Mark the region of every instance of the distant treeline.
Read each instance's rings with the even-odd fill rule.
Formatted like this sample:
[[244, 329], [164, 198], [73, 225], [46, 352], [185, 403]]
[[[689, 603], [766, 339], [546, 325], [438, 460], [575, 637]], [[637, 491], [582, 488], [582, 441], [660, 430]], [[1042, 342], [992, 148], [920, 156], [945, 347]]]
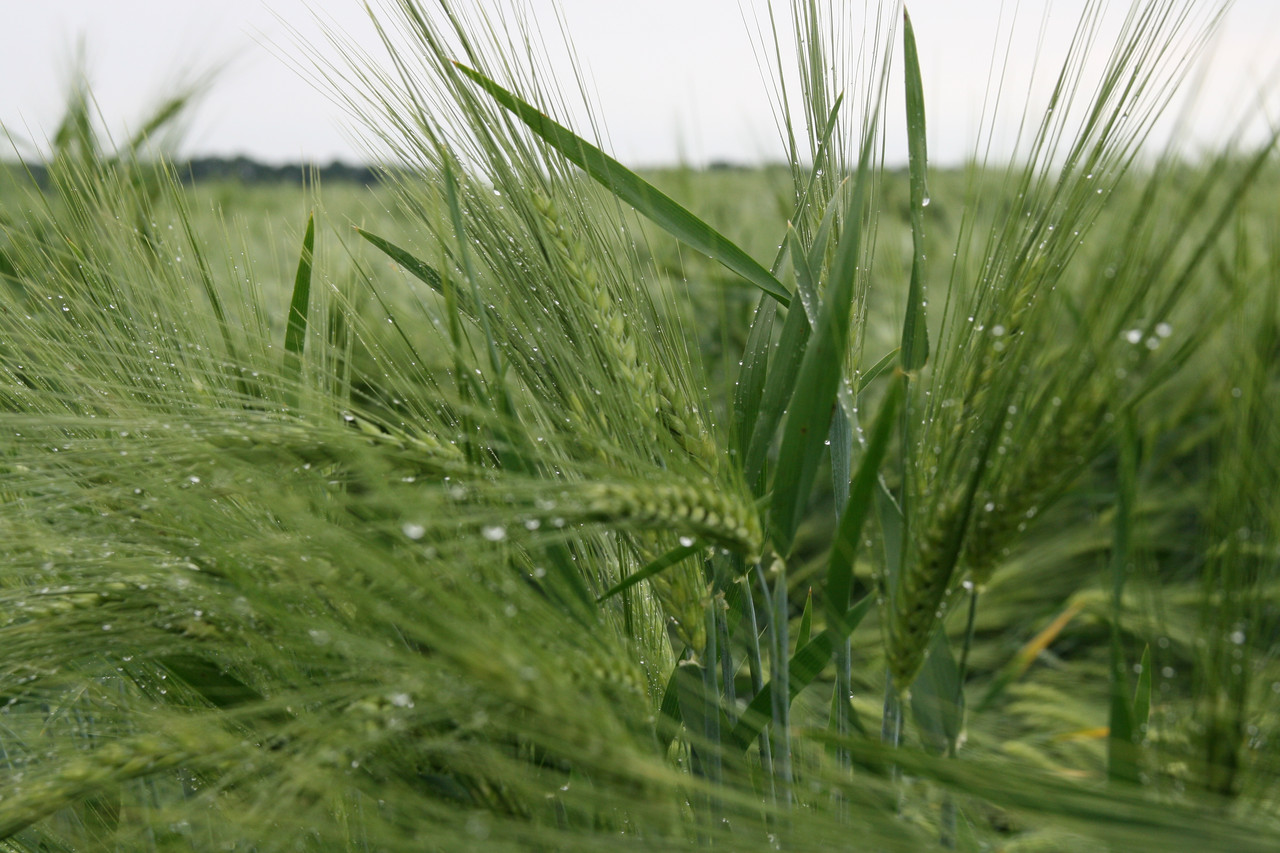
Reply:
[[[231, 158], [212, 157], [198, 158], [176, 163], [175, 168], [180, 178], [187, 182], [222, 181], [236, 181], [247, 184], [301, 184], [317, 180], [322, 184], [339, 182], [344, 183], [372, 184], [378, 182], [378, 171], [372, 167], [349, 164], [337, 161], [322, 166], [298, 163], [275, 165], [261, 163], [247, 157], [240, 156]], [[45, 186], [48, 169], [41, 163], [0, 163], [0, 169], [7, 169], [12, 173], [28, 172], [38, 185]]]
[[372, 167], [348, 164], [338, 161], [322, 166], [310, 164], [292, 163], [277, 166], [261, 163], [246, 157], [229, 158], [200, 158], [191, 160], [178, 166], [179, 173], [186, 179], [194, 181], [219, 180], [237, 180], [247, 184], [262, 183], [289, 183], [300, 184], [316, 179], [323, 183], [343, 182], [365, 184], [372, 184], [378, 182], [378, 171]]
[[[175, 163], [177, 173], [183, 182], [234, 181], [246, 184], [286, 184], [301, 185], [317, 179], [321, 184], [334, 183], [351, 183], [371, 186], [379, 181], [380, 170], [374, 167], [348, 164], [337, 160], [322, 166], [300, 163], [277, 165], [262, 163], [245, 156], [227, 158], [217, 157], [196, 158]], [[42, 187], [47, 184], [47, 168], [41, 163], [0, 161], [0, 172], [7, 171], [16, 176], [26, 172]], [[705, 166], [705, 170], [716, 172], [749, 170], [755, 167], [722, 161], [713, 161]], [[668, 167], [664, 169], [648, 169], [644, 171], [663, 171], [680, 167]], [[694, 167], [691, 171], [703, 171]]]

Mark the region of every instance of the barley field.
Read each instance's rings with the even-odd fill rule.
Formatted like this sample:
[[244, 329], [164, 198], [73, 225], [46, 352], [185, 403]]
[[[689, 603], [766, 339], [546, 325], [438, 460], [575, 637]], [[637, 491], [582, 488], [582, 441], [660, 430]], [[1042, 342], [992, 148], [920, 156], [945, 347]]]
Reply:
[[[86, 83], [74, 86], [43, 164], [0, 172], [0, 849], [11, 851], [833, 850], [904, 851], [1266, 851], [1280, 849], [1280, 184], [1273, 140], [1194, 155], [1147, 141], [1215, 23], [1215, 3], [1139, 0], [1118, 31], [1096, 28], [1104, 3], [1088, 2], [1050, 112], [1027, 116], [1017, 158], [933, 168], [913, 21], [895, 4], [867, 7], [873, 28], [853, 28], [841, 3], [778, 4], [803, 63], [778, 92], [786, 147], [772, 167], [632, 171], [560, 118], [578, 84], [538, 74], [537, 40], [461, 4], [399, 0], [375, 11], [391, 64], [361, 58], [319, 72], [364, 128], [383, 168], [381, 184], [192, 182], [145, 143], [192, 106], [181, 93], [133, 140], [104, 137]], [[891, 121], [906, 122], [908, 166], [883, 162]]]

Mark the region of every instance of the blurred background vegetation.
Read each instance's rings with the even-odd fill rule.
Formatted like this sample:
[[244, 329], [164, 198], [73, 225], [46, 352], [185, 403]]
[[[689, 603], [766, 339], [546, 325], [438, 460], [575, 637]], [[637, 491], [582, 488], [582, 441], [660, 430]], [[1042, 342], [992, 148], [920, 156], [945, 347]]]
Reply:
[[[0, 179], [0, 293], [3, 422], [0, 620], [0, 843], [10, 850], [559, 849], [722, 847], [729, 849], [916, 849], [939, 842], [969, 850], [1271, 850], [1280, 842], [1280, 427], [1280, 169], [1273, 160], [1258, 171], [1186, 285], [1196, 295], [1127, 342], [1136, 349], [1179, 348], [1169, 367], [1044, 512], [1027, 512], [1012, 543], [998, 552], [967, 644], [963, 607], [946, 617], [945, 631], [967, 654], [962, 760], [943, 762], [927, 728], [909, 731], [897, 751], [879, 743], [887, 661], [877, 608], [852, 636], [852, 703], [861, 737], [845, 777], [829, 749], [813, 748], [796, 768], [798, 809], [788, 815], [759, 805], [762, 776], [707, 784], [695, 738], [675, 737], [661, 704], [676, 654], [662, 636], [630, 646], [594, 623], [574, 628], [553, 596], [489, 564], [495, 553], [434, 540], [412, 513], [414, 477], [438, 476], [426, 437], [394, 432], [425, 403], [404, 397], [458, 371], [456, 351], [422, 311], [437, 298], [355, 230], [407, 247], [430, 242], [422, 222], [449, 214], [410, 205], [396, 171], [379, 185], [363, 170], [167, 164], [99, 140], [84, 95], [73, 95], [50, 157], [38, 168], [9, 163]], [[687, 340], [713, 424], [727, 424], [758, 298], [721, 266], [628, 213], [628, 244], [660, 304], [657, 314]], [[785, 167], [650, 170], [641, 175], [757, 258], [774, 257], [795, 203], [792, 169]], [[963, 251], [967, 234], [990, 234], [1026, 210], [1007, 190], [1017, 165], [931, 171], [926, 254], [928, 293], [940, 305], [955, 281], [980, 279], [982, 257]], [[1245, 152], [1217, 160], [1140, 165], [1116, 182], [1091, 230], [1114, 235], [1214, 175], [1209, 211], [1252, 161]], [[818, 479], [785, 574], [791, 637], [807, 634], [838, 516], [830, 478]], [[304, 247], [316, 300], [311, 329], [329, 344], [317, 358], [346, 384], [334, 400], [290, 382], [280, 361]], [[908, 280], [915, 256], [908, 171], [879, 172], [871, 282]], [[1086, 316], [1073, 312], [1126, 263], [1121, 240], [1082, 240], [1056, 281], [1061, 343]], [[870, 288], [859, 346], [875, 358], [897, 346], [906, 313], [905, 287]], [[1121, 780], [1114, 755], [1115, 660], [1123, 661], [1129, 695], [1150, 697]], [[796, 735], [820, 745], [836, 676], [825, 670], [794, 699]], [[173, 326], [173, 340], [143, 340], [154, 359], [123, 360], [123, 342], [149, 324], [109, 318], [119, 298]], [[853, 570], [862, 589], [875, 589], [880, 533], [872, 530]], [[288, 421], [310, 394], [358, 417]], [[583, 552], [637, 567], [624, 542], [601, 534]], [[740, 697], [753, 693], [745, 664], [728, 675]], [[881, 381], [858, 402], [873, 412], [886, 393]], [[581, 182], [584, 211], [610, 205]], [[156, 115], [157, 129], [186, 105], [182, 98]], [[490, 545], [515, 534], [485, 525]], [[96, 306], [106, 319], [67, 323]], [[265, 448], [237, 431], [275, 435]], [[1155, 231], [1178, 223], [1147, 216]]]

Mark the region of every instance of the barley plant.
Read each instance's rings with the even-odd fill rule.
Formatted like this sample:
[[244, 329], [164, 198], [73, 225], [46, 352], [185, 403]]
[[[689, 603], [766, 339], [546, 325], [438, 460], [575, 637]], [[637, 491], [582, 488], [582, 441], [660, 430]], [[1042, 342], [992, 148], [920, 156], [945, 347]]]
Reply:
[[[370, 10], [387, 53], [375, 62], [334, 35], [349, 64], [315, 72], [360, 126], [385, 180], [370, 191], [311, 186], [266, 223], [244, 219], [252, 191], [194, 186], [150, 144], [189, 103], [182, 93], [118, 146], [102, 134], [87, 88], [77, 86], [42, 167], [8, 167], [0, 203], [0, 842], [6, 850], [819, 850], [1272, 850], [1280, 847], [1277, 690], [1280, 439], [1273, 410], [1280, 362], [1280, 274], [1272, 142], [1197, 157], [1149, 142], [1223, 13], [1215, 2], [1136, 0], [1116, 26], [1089, 0], [1062, 64], [1040, 69], [1053, 93], [1045, 111], [1018, 104], [1011, 84], [997, 86], [988, 118], [1025, 109], [1014, 157], [932, 169], [916, 26], [901, 5], [800, 1], [771, 7], [763, 31], [785, 166], [737, 174], [635, 173], [607, 154], [578, 80], [553, 78], [538, 23], [517, 7], [397, 0]], [[910, 158], [904, 173], [885, 166], [886, 136], [905, 126]]]

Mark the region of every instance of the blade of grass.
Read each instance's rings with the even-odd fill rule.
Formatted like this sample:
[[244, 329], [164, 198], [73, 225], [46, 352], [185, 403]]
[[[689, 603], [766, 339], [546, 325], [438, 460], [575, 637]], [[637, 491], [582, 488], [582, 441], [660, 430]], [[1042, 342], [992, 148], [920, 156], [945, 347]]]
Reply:
[[978, 714], [989, 708], [1008, 686], [1022, 676], [1042, 651], [1046, 649], [1068, 624], [1083, 608], [1083, 603], [1077, 602], [1067, 608], [1023, 646], [997, 675], [976, 708]]
[[479, 72], [456, 62], [457, 68], [546, 142], [616, 196], [686, 245], [713, 258], [784, 305], [789, 305], [790, 295], [781, 282], [737, 245], [652, 185], [595, 146]]
[[925, 662], [912, 686], [910, 697], [912, 715], [923, 742], [928, 750], [936, 754], [948, 754], [959, 736], [963, 717], [963, 703], [955, 698], [962, 695], [960, 688], [960, 674], [945, 631], [939, 627], [934, 636]]
[[[840, 624], [845, 620], [853, 586], [853, 564], [866, 518], [871, 510], [879, 480], [879, 471], [885, 456], [905, 387], [905, 376], [893, 385], [878, 414], [855, 475], [845, 488], [847, 495], [829, 557], [826, 592], [827, 619], [830, 624]], [[849, 699], [851, 688], [851, 663], [848, 636], [834, 641], [832, 652], [837, 671], [831, 722], [833, 730], [839, 734], [847, 734], [851, 728], [861, 730], [861, 725], [853, 714]], [[837, 749], [837, 758], [844, 766], [849, 763], [847, 750]]]
[[1131, 558], [1133, 514], [1136, 499], [1137, 457], [1136, 439], [1132, 422], [1127, 421], [1121, 436], [1121, 442], [1111, 563], [1112, 587], [1110, 646], [1111, 650], [1110, 669], [1111, 693], [1107, 758], [1107, 774], [1110, 781], [1136, 784], [1140, 782], [1135, 735], [1134, 705], [1130, 698], [1121, 634], [1122, 600]]
[[[765, 689], [762, 661], [759, 642], [761, 634], [758, 624], [753, 596], [751, 592], [749, 576], [745, 576], [738, 581], [743, 588], [741, 596], [745, 620], [747, 657], [753, 695], [757, 701]], [[761, 768], [768, 777], [772, 779], [772, 753], [768, 737], [763, 732], [763, 726], [758, 726], [755, 731], [761, 758]], [[730, 731], [730, 740], [740, 745], [741, 749], [746, 750], [745, 742], [737, 741], [737, 724], [745, 717], [740, 717]], [[763, 700], [762, 705], [767, 708], [769, 700]], [[750, 740], [753, 735], [747, 734], [745, 740]], [[762, 715], [764, 711], [758, 710], [756, 715]]]
[[624, 591], [699, 552], [706, 546], [696, 545], [680, 546], [657, 558], [638, 571], [628, 576], [605, 592], [596, 601], [602, 602]]
[[460, 251], [461, 267], [471, 289], [471, 297], [485, 342], [487, 355], [492, 373], [492, 381], [497, 386], [498, 404], [506, 416], [514, 418], [515, 409], [505, 378], [505, 366], [500, 355], [485, 304], [480, 293], [479, 279], [467, 247], [466, 232], [464, 227], [456, 177], [447, 162], [444, 177], [446, 200]]
[[[814, 188], [822, 172], [827, 166], [830, 140], [836, 127], [839, 110], [845, 94], [841, 93], [834, 102], [828, 115], [810, 173], [808, 181], [796, 204], [790, 223], [801, 223], [810, 203]], [[785, 240], [780, 243], [774, 266], [775, 275], [787, 250], [787, 244]], [[814, 267], [819, 266], [811, 254], [810, 262]], [[829, 222], [829, 215], [824, 217], [824, 222]], [[821, 252], [817, 255], [820, 261]]]
[[315, 234], [314, 213], [309, 215], [304, 236], [289, 309], [284, 342], [285, 354], [285, 377], [298, 378], [301, 368], [301, 360], [304, 351], [307, 326], [314, 255], [314, 240]]
[[801, 648], [809, 643], [812, 634], [813, 608], [813, 592], [811, 587], [807, 594], [804, 608], [802, 612], [801, 620], [797, 632], [795, 644], [797, 649]]
[[443, 294], [443, 285], [439, 273], [432, 267], [414, 256], [406, 250], [378, 236], [357, 227], [356, 232], [364, 239], [377, 248], [404, 269], [437, 292]]
[[769, 364], [769, 353], [776, 311], [776, 302], [766, 296], [762, 296], [744, 349], [742, 365], [739, 369], [733, 402], [735, 451], [744, 457], [751, 442], [753, 425], [757, 423], [765, 388]]
[[836, 193], [831, 198], [809, 248], [808, 257], [809, 266], [813, 269], [821, 269], [825, 258], [829, 241], [834, 228], [836, 217], [839, 210], [840, 194]]
[[[791, 685], [788, 633], [789, 613], [786, 567], [781, 559], [775, 558], [773, 565], [775, 574], [772, 595], [763, 564], [757, 561], [755, 567], [762, 594], [771, 605], [770, 618], [767, 628], [769, 640], [771, 683]], [[792, 696], [789, 691], [778, 689], [771, 692], [770, 715], [774, 778], [778, 788], [780, 806], [787, 810], [792, 805], [792, 765], [790, 711]]]
[[830, 450], [830, 462], [835, 509], [837, 517], [842, 513], [847, 504], [849, 496], [849, 487], [852, 474], [852, 462], [854, 439], [852, 424], [843, 407], [838, 405], [834, 413], [828, 439]]
[[[801, 363], [791, 406], [785, 424], [773, 486], [770, 514], [770, 525], [775, 547], [781, 554], [788, 554], [793, 544], [795, 530], [803, 513], [828, 431], [848, 348], [853, 300], [862, 243], [862, 208], [870, 161], [872, 132], [866, 136], [853, 193], [846, 211], [844, 227], [811, 341]], [[797, 265], [797, 273], [807, 269], [807, 262], [802, 260]], [[799, 253], [793, 249], [792, 259], [795, 264]]]
[[[829, 627], [813, 638], [791, 657], [788, 669], [789, 701], [815, 680], [832, 658], [833, 649], [856, 629], [874, 604], [874, 596], [867, 596], [849, 609], [837, 626]], [[749, 704], [729, 736], [730, 741], [744, 751], [770, 719], [775, 685], [774, 680], [764, 684]]]
[[894, 360], [900, 353], [899, 349], [895, 348], [884, 355], [873, 365], [862, 373], [855, 385], [854, 391], [855, 395], [859, 395], [877, 378], [892, 366]]
[[795, 390], [797, 376], [811, 337], [811, 328], [805, 310], [789, 310], [780, 335], [775, 357], [767, 375], [763, 395], [748, 446], [744, 467], [747, 483], [754, 488], [763, 472], [768, 451], [778, 426]]
[[827, 619], [837, 621], [846, 618], [853, 582], [853, 564], [861, 538], [865, 521], [871, 510], [879, 477], [879, 471], [888, 448], [898, 409], [902, 402], [905, 391], [905, 379], [894, 384], [888, 396], [883, 403], [872, 428], [871, 435], [849, 489], [849, 500], [840, 518], [828, 561], [826, 592]]
[[1152, 674], [1150, 645], [1144, 648], [1140, 664], [1140, 671], [1133, 702], [1133, 713], [1134, 735], [1137, 740], [1141, 741], [1149, 722], [1151, 702]]
[[913, 258], [902, 344], [902, 363], [905, 370], [914, 371], [923, 367], [928, 358], [929, 348], [923, 287], [925, 268], [924, 210], [929, 203], [927, 187], [927, 157], [925, 111], [922, 80], [916, 43], [910, 16], [904, 7], [904, 45], [910, 188], [910, 213], [913, 247]]

